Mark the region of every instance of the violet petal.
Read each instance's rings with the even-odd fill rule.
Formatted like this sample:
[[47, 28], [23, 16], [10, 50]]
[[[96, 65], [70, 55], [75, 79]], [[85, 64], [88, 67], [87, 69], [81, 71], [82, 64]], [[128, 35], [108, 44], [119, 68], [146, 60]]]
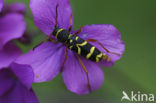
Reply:
[[32, 90], [29, 90], [18, 81], [17, 81], [15, 86], [8, 92], [2, 96], [0, 98], [0, 103], [39, 103], [35, 94]]
[[94, 39], [98, 40], [101, 44], [111, 52], [117, 53], [121, 55], [119, 56], [114, 54], [108, 53], [97, 43], [95, 42], [89, 42], [92, 44], [96, 47], [101, 51], [104, 53], [108, 54], [108, 55], [111, 59], [112, 64], [105, 61], [104, 60], [103, 65], [107, 66], [113, 64], [113, 61], [114, 62], [120, 59], [121, 58], [123, 53], [125, 49], [125, 45], [123, 41], [121, 39], [121, 35], [119, 31], [113, 26], [108, 24], [100, 24], [98, 25], [88, 25], [84, 26], [81, 33], [79, 34], [78, 35], [84, 39], [86, 40], [89, 39]]
[[12, 63], [10, 67], [20, 82], [29, 89], [30, 89], [34, 80], [34, 76], [32, 68], [28, 65], [21, 65], [16, 63]]
[[[68, 89], [73, 92], [80, 95], [83, 94], [88, 94], [89, 92], [87, 77], [78, 60], [76, 56], [77, 54], [73, 55], [75, 54], [71, 51], [69, 51], [67, 59], [65, 66], [64, 70], [63, 68], [63, 73], [62, 73], [64, 80], [65, 83]], [[102, 70], [101, 69], [96, 63], [89, 61], [82, 57], [83, 58], [81, 58], [88, 72], [90, 84], [92, 91], [97, 90], [102, 84], [104, 79], [104, 75]]]
[[58, 3], [58, 26], [61, 28], [68, 29], [70, 26], [70, 15], [72, 14], [72, 10], [70, 5], [69, 0], [31, 0], [30, 5], [30, 7], [32, 11], [34, 18], [35, 23], [37, 27], [41, 29], [44, 33], [48, 35], [52, 33], [55, 25], [56, 23], [56, 6]]
[[14, 3], [12, 4], [4, 5], [3, 12], [6, 13], [18, 13], [25, 14], [26, 12], [26, 5], [22, 3]]
[[0, 12], [1, 12], [3, 5], [3, 0], [0, 0]]
[[18, 14], [8, 14], [6, 15], [1, 18], [0, 19], [0, 48], [1, 50], [3, 46], [9, 41], [13, 39], [14, 39], [18, 38], [22, 36], [26, 28], [26, 24], [22, 15]]
[[9, 42], [9, 43], [6, 44], [2, 50], [0, 50], [0, 69], [4, 68], [9, 67], [12, 62], [15, 61], [16, 58], [21, 55], [21, 53], [20, 49], [15, 46], [14, 44]]
[[[5, 93], [10, 90], [15, 83], [14, 77], [13, 79], [12, 77], [13, 73], [11, 72], [7, 69], [1, 69], [0, 72], [0, 97]], [[0, 103], [2, 103], [1, 101]]]
[[38, 47], [37, 48], [36, 47], [34, 51], [32, 50], [24, 55], [18, 58], [16, 62], [16, 63], [21, 64], [27, 64], [31, 66], [32, 66], [33, 70], [34, 70], [35, 82], [39, 82], [48, 81], [55, 77], [60, 71], [61, 65], [63, 63], [59, 62], [62, 60], [62, 56], [64, 51], [63, 50], [62, 45], [58, 44], [54, 44], [50, 42], [45, 42], [47, 43], [44, 43]]

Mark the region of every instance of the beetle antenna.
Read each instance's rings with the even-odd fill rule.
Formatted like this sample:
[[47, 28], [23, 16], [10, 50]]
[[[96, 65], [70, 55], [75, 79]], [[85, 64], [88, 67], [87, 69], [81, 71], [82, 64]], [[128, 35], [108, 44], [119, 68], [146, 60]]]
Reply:
[[58, 3], [56, 6], [56, 22], [55, 27], [57, 27], [58, 20], [57, 22], [58, 15]]

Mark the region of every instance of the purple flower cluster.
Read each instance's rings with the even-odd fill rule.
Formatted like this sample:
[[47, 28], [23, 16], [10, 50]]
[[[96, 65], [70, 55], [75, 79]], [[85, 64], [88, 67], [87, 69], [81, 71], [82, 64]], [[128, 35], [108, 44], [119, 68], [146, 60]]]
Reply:
[[[54, 42], [48, 41], [38, 46], [34, 49], [25, 54], [21, 54], [21, 50], [11, 40], [18, 39], [22, 40], [24, 33], [26, 29], [26, 24], [24, 20], [24, 16], [26, 9], [25, 5], [20, 3], [16, 3], [11, 5], [3, 5], [3, 0], [0, 0], [0, 103], [39, 103], [31, 87], [33, 82], [39, 83], [40, 82], [46, 82], [51, 80], [55, 77], [61, 72], [66, 86], [68, 90], [77, 94], [87, 94], [100, 88], [103, 82], [104, 78], [104, 74], [100, 67], [100, 66], [111, 67], [115, 62], [121, 58], [125, 48], [125, 45], [121, 38], [120, 32], [112, 25], [108, 24], [104, 24], [88, 25], [82, 27], [80, 32], [77, 35], [84, 40], [95, 40], [99, 42], [87, 41], [94, 46], [99, 50], [110, 58], [110, 60], [103, 60], [97, 63], [89, 60], [83, 57], [78, 58], [78, 54], [66, 48], [64, 44], [58, 42]], [[57, 27], [67, 30], [71, 28], [70, 34], [72, 35], [80, 30], [73, 30], [73, 23], [72, 10], [70, 4], [68, 0], [30, 0], [30, 6], [34, 19], [36, 26], [48, 36], [49, 36], [57, 41], [57, 37], [51, 36], [56, 25], [56, 19], [57, 21]], [[85, 67], [88, 74], [88, 77], [83, 69]], [[66, 58], [66, 61], [62, 70], [62, 65]], [[67, 57], [64, 56], [68, 53]]]
[[[26, 28], [26, 23], [25, 23], [23, 15], [20, 14], [20, 11], [25, 11], [25, 5], [23, 4], [19, 4], [19, 2], [17, 7], [17, 4], [8, 5], [4, 5], [4, 8], [2, 8], [3, 4], [3, 2], [4, 1], [0, 0], [0, 45], [0, 103], [38, 103], [38, 101], [31, 87], [34, 80], [34, 76], [33, 69], [28, 65], [24, 65], [15, 63], [15, 59], [17, 59], [21, 54], [21, 50], [11, 41], [13, 40], [22, 37], [23, 34]], [[6, 11], [7, 9], [7, 13]]]

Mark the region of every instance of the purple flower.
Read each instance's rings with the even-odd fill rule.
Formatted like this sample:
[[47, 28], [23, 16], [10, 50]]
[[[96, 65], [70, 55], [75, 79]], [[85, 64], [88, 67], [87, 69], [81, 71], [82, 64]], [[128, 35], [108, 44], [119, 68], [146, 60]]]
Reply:
[[[24, 16], [26, 12], [26, 5], [22, 3], [14, 3], [12, 4], [5, 4], [2, 10], [1, 15], [3, 15], [3, 16], [9, 13], [15, 13], [22, 14]], [[18, 39], [20, 43], [21, 42], [23, 44], [29, 44], [33, 41], [31, 39], [33, 38], [31, 37], [29, 32], [27, 31], [25, 31], [23, 35], [23, 36]]]
[[17, 58], [20, 54], [20, 50], [11, 43], [9, 42], [12, 40], [18, 38], [20, 38], [23, 34], [25, 30], [26, 26], [26, 24], [22, 15], [18, 14], [7, 14], [7, 15], [0, 17], [0, 68], [8, 67], [13, 60], [14, 62], [15, 58]]
[[[1, 13], [5, 14], [6, 15], [1, 15], [0, 20], [0, 69], [3, 68], [8, 67], [21, 53], [19, 49], [11, 42], [14, 39], [21, 38], [23, 34], [25, 31], [26, 27], [26, 23], [25, 23], [23, 15], [19, 14], [18, 13], [17, 15], [18, 11], [23, 11], [23, 10], [26, 11], [23, 9], [21, 10], [22, 6], [24, 7], [22, 8], [25, 8], [24, 4], [17, 3], [10, 5], [8, 10], [10, 10], [10, 12], [5, 12], [7, 8], [6, 7], [5, 5]], [[17, 5], [15, 4], [22, 5], [20, 6], [13, 6], [13, 5]], [[13, 7], [17, 8], [15, 10]], [[11, 9], [12, 8], [12, 11]]]
[[27, 65], [21, 65], [13, 62], [21, 55], [21, 52], [19, 48], [11, 41], [14, 39], [21, 38], [26, 28], [26, 24], [24, 20], [24, 18], [21, 14], [13, 13], [8, 13], [4, 15], [1, 15], [0, 20], [0, 103], [38, 103], [38, 101], [32, 89], [31, 88], [32, 83], [34, 80], [34, 74], [32, 69], [31, 66]]
[[[77, 94], [86, 94], [90, 93], [90, 88], [91, 90], [92, 91], [97, 90], [102, 84], [104, 79], [104, 75], [103, 72], [99, 66], [101, 65], [106, 66], [112, 66], [114, 62], [120, 59], [124, 51], [124, 43], [125, 42], [121, 41], [120, 33], [114, 26], [107, 24], [101, 24], [97, 25], [88, 25], [83, 27], [81, 32], [77, 35], [79, 36], [85, 40], [90, 39], [95, 39], [99, 41], [102, 45], [110, 51], [113, 52], [120, 54], [121, 55], [117, 55], [110, 53], [106, 52], [98, 43], [94, 42], [89, 42], [97, 48], [102, 52], [108, 55], [111, 59], [111, 61], [109, 62], [105, 60], [101, 62], [97, 63], [95, 63], [82, 57], [81, 58], [84, 65], [88, 72], [89, 83], [87, 77], [87, 76], [82, 68], [79, 61], [77, 57], [77, 54], [67, 49], [68, 53], [67, 60], [64, 66], [62, 73], [65, 84], [68, 89], [69, 90]], [[58, 75], [61, 70], [62, 65], [65, 58], [65, 48], [66, 48], [63, 44], [59, 43], [46, 42], [41, 45], [34, 50], [35, 51], [32, 50], [26, 54], [17, 59], [16, 63], [23, 64], [27, 64], [31, 65], [34, 70], [35, 76], [35, 82], [41, 82], [48, 81], [52, 79], [57, 75]], [[40, 28], [46, 35], [50, 35], [53, 31], [55, 27], [56, 21], [56, 10], [58, 4], [58, 9], [57, 26], [64, 29], [68, 30], [70, 28], [71, 22], [70, 18], [72, 13], [72, 10], [68, 0], [31, 0], [30, 5], [34, 18], [34, 19], [36, 26]], [[72, 31], [71, 34], [75, 33], [77, 31]]]
[[0, 72], [0, 103], [38, 103], [38, 101], [35, 95], [35, 94], [31, 88], [31, 86], [33, 82], [33, 72], [31, 67], [27, 65], [21, 65], [14, 63], [12, 63], [9, 68], [1, 69]]

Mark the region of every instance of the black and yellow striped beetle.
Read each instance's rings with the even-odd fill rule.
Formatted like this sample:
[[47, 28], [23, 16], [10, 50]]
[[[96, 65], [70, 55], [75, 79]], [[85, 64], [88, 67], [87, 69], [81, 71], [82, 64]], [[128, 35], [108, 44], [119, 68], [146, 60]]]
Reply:
[[[65, 44], [67, 48], [66, 48], [65, 58], [62, 68], [63, 68], [67, 58], [67, 49], [68, 48], [73, 51], [89, 60], [93, 61], [94, 62], [98, 62], [103, 60], [107, 60], [109, 62], [111, 60], [109, 56], [108, 55], [101, 52], [101, 51], [91, 44], [88, 42], [97, 42], [106, 52], [111, 53], [117, 55], [121, 55], [113, 52], [111, 52], [104, 47], [101, 43], [94, 39], [91, 39], [85, 40], [76, 35], [79, 34], [82, 30], [82, 28], [79, 29], [76, 33], [72, 34], [70, 34], [70, 32], [72, 29], [72, 15], [71, 13], [70, 20], [70, 25], [71, 25], [68, 30], [63, 29], [58, 26], [57, 25], [58, 9], [58, 3], [56, 6], [56, 22], [55, 27], [53, 31], [42, 43], [46, 41], [47, 40], [54, 42], [60, 42], [64, 44]], [[56, 37], [57, 40], [53, 39], [52, 36], [52, 35]], [[80, 57], [79, 58], [78, 56], [79, 60], [81, 60]], [[40, 42], [39, 46], [41, 44]], [[35, 49], [37, 47], [36, 45]]]

